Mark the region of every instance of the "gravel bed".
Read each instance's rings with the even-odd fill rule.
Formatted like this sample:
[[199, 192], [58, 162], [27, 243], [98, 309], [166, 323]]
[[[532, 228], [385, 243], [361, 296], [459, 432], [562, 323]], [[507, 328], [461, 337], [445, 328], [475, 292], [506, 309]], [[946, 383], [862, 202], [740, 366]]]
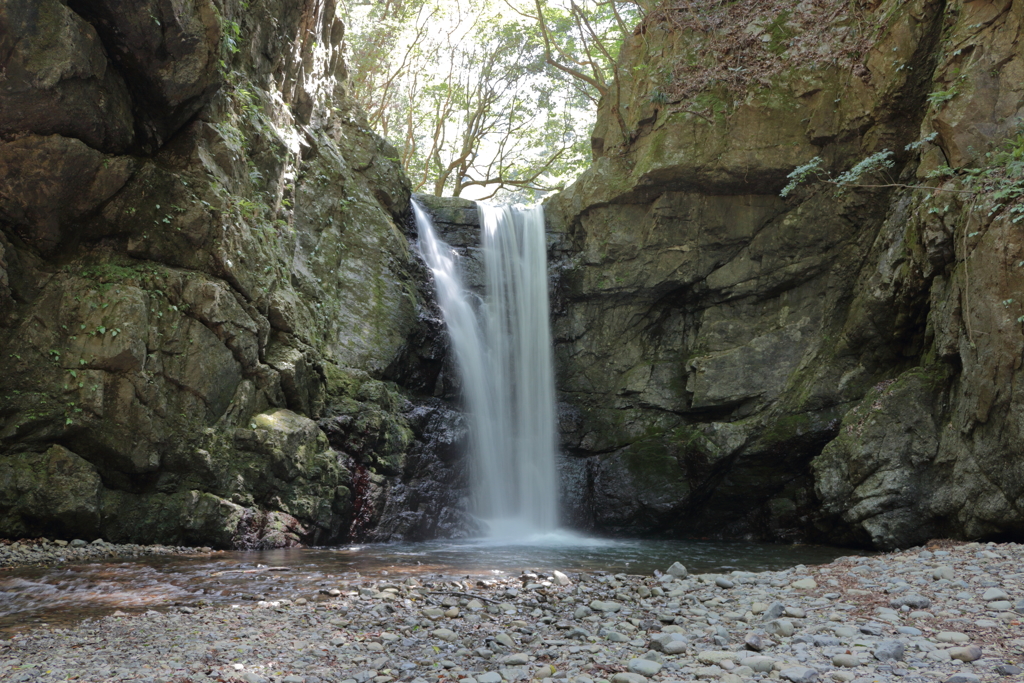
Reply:
[[15, 540], [0, 539], [0, 569], [22, 566], [50, 566], [102, 560], [134, 558], [157, 555], [180, 555], [207, 554], [214, 552], [208, 547], [199, 547], [123, 544], [113, 544], [97, 538], [90, 543], [80, 539], [70, 541], [40, 538]]
[[679, 681], [827, 683], [1020, 681], [1024, 641], [1020, 615], [1024, 612], [1024, 545], [973, 543], [865, 557], [842, 557], [827, 565], [766, 572], [693, 576], [677, 563], [661, 575], [530, 573], [502, 580], [370, 577], [323, 587], [318, 594], [277, 601], [129, 615], [119, 613], [70, 628], [40, 628], [0, 642], [0, 681], [82, 681], [338, 683], [495, 683], [549, 679], [574, 683], [664, 683]]

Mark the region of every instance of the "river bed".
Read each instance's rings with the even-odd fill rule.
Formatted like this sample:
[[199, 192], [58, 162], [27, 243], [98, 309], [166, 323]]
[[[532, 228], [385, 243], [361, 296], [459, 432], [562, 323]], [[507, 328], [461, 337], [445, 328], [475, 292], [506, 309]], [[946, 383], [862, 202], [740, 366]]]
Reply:
[[23, 567], [0, 571], [0, 634], [8, 635], [43, 625], [64, 626], [119, 611], [127, 613], [178, 606], [248, 604], [261, 600], [305, 598], [315, 600], [340, 583], [357, 579], [362, 575], [386, 576], [499, 577], [517, 575], [524, 570], [648, 574], [679, 561], [695, 572], [763, 571], [801, 564], [823, 564], [854, 551], [824, 546], [701, 541], [597, 539], [559, 533], [519, 543], [473, 540], [357, 545], [334, 548], [305, 548], [256, 551], [228, 551], [196, 556], [155, 556], [123, 561], [99, 562], [53, 567]]

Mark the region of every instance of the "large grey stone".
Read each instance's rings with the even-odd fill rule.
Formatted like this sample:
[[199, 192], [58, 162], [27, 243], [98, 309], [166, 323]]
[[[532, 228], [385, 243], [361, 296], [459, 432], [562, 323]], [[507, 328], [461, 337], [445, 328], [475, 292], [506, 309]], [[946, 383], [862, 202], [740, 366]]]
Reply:
[[919, 610], [928, 609], [931, 605], [931, 600], [924, 596], [914, 593], [900, 595], [893, 599], [889, 603], [890, 607], [895, 608], [906, 606], [912, 609]]
[[819, 679], [819, 675], [817, 671], [813, 669], [805, 667], [792, 667], [781, 670], [779, 673], [779, 677], [794, 683], [813, 683]]
[[891, 660], [902, 661], [905, 653], [905, 645], [902, 641], [896, 640], [884, 640], [877, 646], [873, 652], [873, 656], [880, 661], [886, 661]]

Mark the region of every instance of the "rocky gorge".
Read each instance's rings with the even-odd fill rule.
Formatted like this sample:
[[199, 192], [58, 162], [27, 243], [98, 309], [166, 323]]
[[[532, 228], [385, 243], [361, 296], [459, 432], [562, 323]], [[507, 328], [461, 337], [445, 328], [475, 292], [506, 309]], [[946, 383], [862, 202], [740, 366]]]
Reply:
[[[565, 520], [599, 533], [807, 540], [883, 548], [909, 547], [935, 537], [1014, 539], [1024, 534], [1024, 461], [1021, 457], [1022, 248], [1013, 207], [994, 207], [975, 180], [1012, 191], [1023, 95], [1021, 32], [1024, 5], [1014, 0], [851, 2], [738, 3], [689, 24], [668, 8], [651, 13], [621, 50], [617, 96], [603, 100], [593, 136], [594, 165], [547, 203]], [[98, 537], [121, 543], [262, 547], [466, 535], [475, 528], [466, 508], [465, 424], [443, 326], [409, 221], [410, 190], [391, 145], [373, 133], [345, 91], [344, 26], [331, 0], [66, 1], [11, 0], [0, 7], [0, 443], [0, 536]], [[807, 183], [782, 198], [789, 173], [816, 156], [835, 175], [887, 148], [895, 166], [876, 188]], [[475, 208], [465, 200], [424, 198], [444, 236], [474, 271]]]

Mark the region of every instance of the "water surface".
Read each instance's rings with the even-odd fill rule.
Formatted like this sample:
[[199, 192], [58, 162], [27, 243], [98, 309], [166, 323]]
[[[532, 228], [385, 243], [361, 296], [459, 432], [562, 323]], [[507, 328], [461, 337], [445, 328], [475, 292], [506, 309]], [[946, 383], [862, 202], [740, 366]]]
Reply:
[[426, 578], [496, 577], [516, 575], [525, 570], [649, 574], [678, 560], [694, 573], [780, 569], [799, 564], [820, 564], [851, 553], [848, 549], [803, 545], [780, 545], [734, 542], [590, 539], [558, 532], [516, 543], [492, 540], [473, 540], [361, 545], [332, 548], [221, 552], [199, 557], [155, 556], [129, 561], [46, 568], [25, 568], [0, 571], [0, 634], [8, 635], [43, 624], [64, 626], [119, 610], [127, 612], [166, 608], [173, 605], [220, 604], [250, 604], [254, 600], [316, 598], [320, 591], [360, 579], [402, 580], [408, 576]]

